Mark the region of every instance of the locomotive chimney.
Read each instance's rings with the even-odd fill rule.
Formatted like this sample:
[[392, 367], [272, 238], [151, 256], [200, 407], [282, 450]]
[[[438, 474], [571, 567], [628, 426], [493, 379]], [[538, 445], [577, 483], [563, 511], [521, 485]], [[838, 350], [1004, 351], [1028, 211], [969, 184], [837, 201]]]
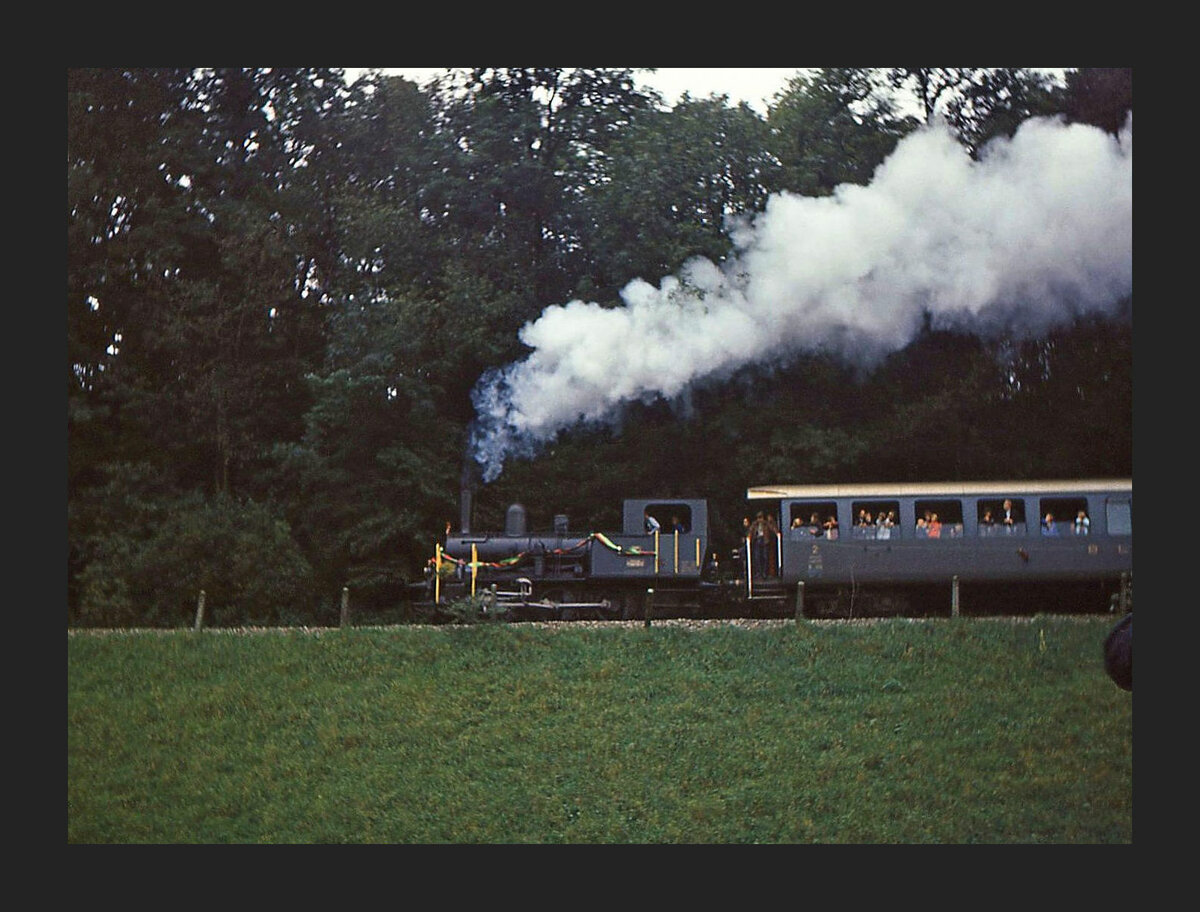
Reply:
[[464, 535], [471, 533], [471, 522], [473, 502], [473, 492], [475, 485], [475, 473], [473, 461], [468, 454], [464, 456], [463, 468], [460, 478], [460, 532]]

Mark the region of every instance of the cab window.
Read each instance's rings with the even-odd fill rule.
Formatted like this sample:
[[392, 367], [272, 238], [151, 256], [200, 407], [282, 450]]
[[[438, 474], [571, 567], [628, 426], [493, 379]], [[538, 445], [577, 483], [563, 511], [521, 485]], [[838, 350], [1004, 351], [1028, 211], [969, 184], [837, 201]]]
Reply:
[[658, 521], [661, 534], [668, 535], [677, 532], [682, 534], [692, 531], [692, 513], [690, 507], [685, 504], [666, 502], [664, 503], [652, 503], [647, 506], [648, 513]]

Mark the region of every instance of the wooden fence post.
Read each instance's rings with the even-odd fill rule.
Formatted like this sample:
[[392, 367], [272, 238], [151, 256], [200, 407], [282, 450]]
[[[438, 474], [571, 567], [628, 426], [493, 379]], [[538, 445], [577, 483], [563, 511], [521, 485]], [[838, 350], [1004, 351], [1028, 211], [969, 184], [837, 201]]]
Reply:
[[797, 623], [803, 619], [804, 601], [804, 588], [805, 584], [803, 580], [800, 580], [797, 585], [797, 589], [795, 605], [795, 611], [794, 618]]
[[204, 611], [206, 594], [204, 590], [200, 590], [198, 598], [197, 609], [194, 624], [194, 630], [198, 631], [202, 629], [204, 620]]
[[340, 623], [340, 627], [347, 627], [349, 624], [349, 601], [350, 591], [348, 586], [344, 586], [342, 590], [341, 600]]
[[959, 579], [956, 574], [952, 579], [951, 612], [952, 617], [959, 617]]
[[647, 589], [647, 596], [645, 601], [644, 622], [644, 627], [648, 628], [651, 627], [651, 622], [653, 611], [655, 591], [653, 588]]

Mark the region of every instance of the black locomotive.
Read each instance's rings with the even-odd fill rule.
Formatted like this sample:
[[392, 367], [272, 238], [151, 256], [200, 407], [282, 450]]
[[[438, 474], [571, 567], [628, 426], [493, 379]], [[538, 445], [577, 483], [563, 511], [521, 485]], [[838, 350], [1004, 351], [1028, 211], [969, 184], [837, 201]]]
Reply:
[[435, 601], [471, 595], [489, 599], [499, 609], [516, 618], [543, 617], [570, 619], [576, 617], [627, 618], [645, 617], [648, 597], [659, 611], [701, 610], [715, 601], [707, 590], [721, 589], [713, 571], [715, 557], [708, 552], [708, 508], [705, 499], [632, 498], [624, 502], [622, 530], [571, 532], [566, 515], [557, 515], [551, 531], [530, 532], [525, 508], [518, 503], [509, 507], [503, 533], [473, 533], [468, 530], [448, 534], [429, 568]]
[[572, 532], [566, 516], [556, 516], [551, 531], [530, 532], [526, 510], [517, 503], [509, 508], [503, 533], [472, 533], [465, 519], [462, 532], [448, 534], [430, 563], [427, 592], [435, 606], [473, 595], [489, 609], [510, 618], [645, 618], [651, 615], [844, 617], [968, 612], [1017, 614], [1038, 611], [1124, 609], [1132, 577], [1132, 480], [1113, 480], [770, 486], [749, 488], [743, 539], [723, 557], [710, 544], [708, 504], [703, 498], [632, 498], [624, 501], [622, 530]]

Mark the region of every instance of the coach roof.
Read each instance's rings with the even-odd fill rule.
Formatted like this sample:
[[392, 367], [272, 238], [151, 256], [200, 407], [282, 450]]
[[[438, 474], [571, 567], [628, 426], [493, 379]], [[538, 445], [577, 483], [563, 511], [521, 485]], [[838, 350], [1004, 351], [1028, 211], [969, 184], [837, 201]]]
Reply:
[[1045, 495], [1091, 493], [1132, 493], [1132, 479], [1091, 479], [1087, 480], [1031, 480], [956, 482], [916, 482], [796, 485], [770, 485], [754, 486], [747, 489], [747, 499], [838, 498], [844, 497], [865, 498], [924, 497], [963, 497], [997, 495]]

